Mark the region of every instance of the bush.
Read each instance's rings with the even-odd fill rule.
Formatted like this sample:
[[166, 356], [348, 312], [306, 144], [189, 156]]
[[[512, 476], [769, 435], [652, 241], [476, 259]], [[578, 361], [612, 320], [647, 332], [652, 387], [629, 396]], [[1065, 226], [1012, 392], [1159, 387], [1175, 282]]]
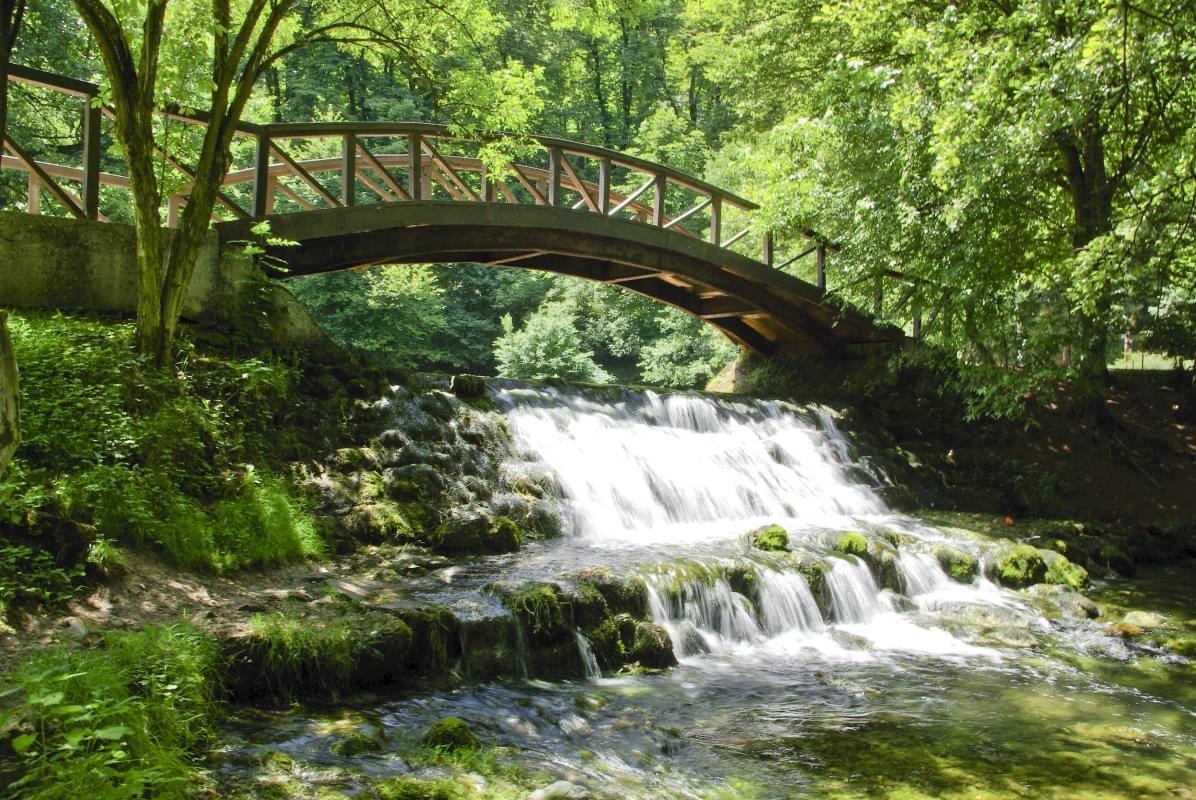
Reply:
[[214, 701], [215, 645], [194, 627], [175, 625], [107, 637], [105, 648], [94, 650], [55, 649], [39, 653], [11, 677], [18, 703], [0, 717], [0, 728], [13, 757], [0, 775], [0, 785], [13, 800], [44, 800], [66, 797], [85, 797], [89, 800], [146, 797], [171, 798], [189, 795], [189, 760], [209, 738], [217, 706]]

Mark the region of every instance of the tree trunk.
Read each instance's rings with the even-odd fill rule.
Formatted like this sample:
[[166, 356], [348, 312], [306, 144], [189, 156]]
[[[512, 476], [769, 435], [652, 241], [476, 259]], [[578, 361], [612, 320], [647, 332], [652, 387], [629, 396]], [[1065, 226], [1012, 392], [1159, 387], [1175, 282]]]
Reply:
[[[1099, 120], [1094, 117], [1085, 122], [1078, 131], [1057, 136], [1056, 140], [1063, 157], [1073, 212], [1072, 241], [1075, 252], [1080, 253], [1099, 237], [1112, 231], [1112, 207], [1114, 188], [1108, 176], [1103, 145], [1103, 129]], [[1109, 417], [1106, 405], [1109, 380], [1107, 358], [1109, 344], [1108, 315], [1112, 306], [1111, 293], [1105, 289], [1097, 299], [1094, 310], [1080, 316], [1078, 348], [1072, 349], [1076, 359], [1076, 391], [1074, 409], [1077, 415], [1095, 422], [1107, 422]]]
[[7, 314], [0, 310], [0, 476], [2, 476], [20, 441], [19, 387], [17, 367], [14, 352], [7, 328]]
[[8, 89], [7, 75], [13, 47], [20, 28], [25, 6], [25, 0], [0, 0], [0, 152], [2, 152], [6, 129]]

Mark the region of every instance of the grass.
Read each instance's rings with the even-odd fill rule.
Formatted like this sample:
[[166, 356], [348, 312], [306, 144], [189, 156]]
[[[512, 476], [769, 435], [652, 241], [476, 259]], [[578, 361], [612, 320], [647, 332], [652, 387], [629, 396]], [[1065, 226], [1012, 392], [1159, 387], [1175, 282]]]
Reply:
[[174, 625], [108, 636], [103, 648], [92, 650], [51, 649], [38, 654], [12, 675], [12, 687], [5, 698], [10, 704], [0, 716], [0, 729], [12, 756], [0, 768], [0, 788], [11, 800], [47, 800], [65, 797], [85, 797], [92, 800], [145, 797], [172, 798], [189, 796], [192, 760], [210, 738], [217, 708], [214, 698], [216, 647], [199, 630], [185, 625]]
[[[22, 444], [9, 471], [0, 480], [0, 536], [31, 551], [0, 554], [0, 602], [10, 608], [45, 605], [63, 595], [58, 578], [16, 587], [8, 563], [46, 555], [77, 583], [79, 565], [90, 563], [93, 577], [120, 572], [122, 548], [150, 549], [183, 568], [220, 572], [322, 556], [326, 547], [304, 502], [280, 474], [282, 465], [304, 451], [302, 442], [318, 425], [303, 417], [298, 368], [270, 355], [241, 358], [204, 352], [185, 342], [175, 371], [155, 370], [132, 349], [134, 326], [129, 322], [62, 314], [23, 314], [10, 317], [10, 327], [22, 377]], [[339, 417], [322, 410], [321, 422]]]

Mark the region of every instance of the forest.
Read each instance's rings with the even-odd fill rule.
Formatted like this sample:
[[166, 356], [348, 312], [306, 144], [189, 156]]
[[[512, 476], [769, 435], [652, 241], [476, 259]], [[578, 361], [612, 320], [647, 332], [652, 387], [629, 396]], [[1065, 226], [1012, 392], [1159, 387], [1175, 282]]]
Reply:
[[[1193, 11], [1187, 4], [985, 3], [972, 7], [927, 2], [765, 3], [732, 0], [504, 3], [457, 0], [425, 9], [420, 2], [363, 3], [352, 11], [310, 2], [287, 3], [272, 45], [283, 56], [263, 67], [242, 112], [248, 121], [423, 120], [470, 129], [553, 135], [630, 152], [710, 180], [763, 204], [759, 222], [784, 241], [778, 264], [807, 248], [807, 233], [835, 244], [826, 280], [832, 296], [916, 335], [929, 346], [921, 356], [947, 368], [978, 414], [1019, 416], [1026, 396], [1049, 398], [1062, 379], [1103, 397], [1107, 365], [1131, 351], [1183, 367], [1196, 353], [1193, 248], [1194, 172]], [[525, 271], [442, 265], [417, 269], [395, 267], [297, 280], [290, 284], [339, 342], [399, 366], [530, 378], [555, 377], [679, 387], [703, 386], [735, 352], [703, 324], [629, 293]], [[69, 1], [49, 0], [28, 5], [12, 53], [13, 63], [104, 81], [104, 63]], [[77, 148], [79, 119], [36, 90], [17, 88], [9, 99], [14, 139]], [[165, 30], [157, 103], [207, 107], [207, 53], [196, 43], [181, 44]], [[176, 124], [149, 122], [166, 150], [187, 160], [201, 144]], [[6, 172], [0, 196], [9, 207], [23, 203], [23, 182]], [[165, 22], [182, 26], [209, 13], [199, 4]], [[812, 280], [813, 259], [805, 256], [784, 268]], [[122, 157], [113, 135], [105, 144], [114, 163]], [[115, 9], [134, 18], [145, 9], [135, 3]], [[231, 157], [251, 158], [238, 143]]]

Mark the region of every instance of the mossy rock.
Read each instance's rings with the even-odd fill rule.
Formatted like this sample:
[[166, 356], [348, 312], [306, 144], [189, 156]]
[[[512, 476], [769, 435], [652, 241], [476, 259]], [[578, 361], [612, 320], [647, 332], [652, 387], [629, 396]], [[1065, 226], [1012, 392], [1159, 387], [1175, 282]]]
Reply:
[[950, 578], [963, 583], [972, 583], [979, 571], [979, 560], [974, 556], [961, 550], [947, 546], [941, 546], [935, 550], [934, 554], [938, 562], [944, 571]]
[[758, 578], [755, 568], [750, 564], [737, 562], [724, 567], [720, 572], [732, 590], [754, 601], [758, 600]]
[[425, 780], [407, 777], [387, 779], [374, 784], [374, 792], [380, 800], [464, 800], [467, 796], [465, 789], [453, 781], [441, 779]]
[[1108, 571], [1124, 577], [1133, 577], [1137, 572], [1136, 564], [1125, 552], [1122, 548], [1114, 544], [1104, 544], [1099, 547], [1096, 554], [1096, 562], [1102, 566]]
[[330, 747], [330, 751], [334, 754], [341, 757], [352, 757], [368, 753], [380, 752], [384, 744], [380, 739], [365, 732], [358, 731], [353, 733], [337, 738]]
[[453, 375], [450, 381], [450, 391], [459, 398], [476, 398], [484, 395], [486, 388], [486, 379], [480, 376], [465, 374]]
[[514, 552], [520, 548], [523, 538], [523, 532], [515, 522], [505, 517], [491, 517], [485, 514], [451, 516], [433, 531], [429, 544], [438, 553], [471, 553], [484, 554]]
[[480, 743], [467, 722], [458, 717], [448, 716], [437, 721], [426, 731], [422, 739], [422, 744], [427, 747], [451, 751], [473, 751], [479, 749]]
[[355, 506], [342, 518], [343, 527], [358, 541], [373, 544], [384, 542], [408, 542], [414, 537], [415, 529], [398, 504], [385, 500], [377, 502], [367, 503]]
[[557, 584], [544, 583], [525, 585], [503, 596], [503, 604], [514, 616], [533, 648], [565, 642], [574, 642], [573, 631], [573, 609], [569, 598]]
[[827, 565], [820, 561], [807, 557], [801, 559], [796, 565], [797, 570], [805, 580], [824, 618], [828, 614], [830, 606], [830, 598], [827, 583]]
[[1044, 558], [1037, 548], [1026, 544], [1018, 544], [1001, 554], [993, 564], [990, 577], [1006, 587], [1015, 588], [1023, 588], [1043, 581], [1046, 575], [1047, 567]]
[[595, 586], [589, 583], [579, 583], [573, 590], [568, 593], [568, 600], [573, 609], [574, 621], [577, 627], [584, 629], [589, 629], [600, 624], [609, 617], [611, 613], [605, 598]]
[[675, 666], [677, 661], [668, 632], [661, 626], [651, 622], [643, 621], [636, 624], [633, 644], [627, 651], [628, 659], [644, 667], [661, 669]]
[[789, 536], [787, 532], [781, 525], [772, 524], [756, 530], [750, 534], [752, 546], [758, 549], [766, 551], [787, 551], [789, 547]]
[[873, 546], [864, 558], [874, 577], [879, 588], [887, 589], [902, 595], [906, 590], [903, 571], [900, 566], [898, 557], [895, 551], [886, 546], [878, 544]]
[[1045, 584], [1062, 585], [1081, 591], [1088, 583], [1088, 571], [1081, 566], [1072, 562], [1062, 555], [1053, 551], [1041, 551], [1048, 565], [1043, 581]]
[[862, 534], [854, 532], [845, 532], [838, 537], [833, 548], [834, 551], [845, 555], [853, 555], [862, 558], [867, 558], [869, 552], [868, 541]]
[[[617, 670], [626, 663], [626, 648], [634, 642], [635, 623], [624, 614], [617, 617], [609, 617], [598, 625], [585, 631], [596, 659], [603, 670]], [[622, 629], [626, 627], [626, 636]]]
[[648, 614], [648, 594], [646, 584], [637, 576], [622, 578], [617, 575], [609, 567], [597, 566], [583, 569], [577, 575], [577, 583], [590, 585], [603, 595], [611, 614], [627, 614], [640, 619]]
[[1182, 635], [1165, 640], [1165, 646], [1173, 652], [1190, 659], [1196, 659], [1196, 635]]

